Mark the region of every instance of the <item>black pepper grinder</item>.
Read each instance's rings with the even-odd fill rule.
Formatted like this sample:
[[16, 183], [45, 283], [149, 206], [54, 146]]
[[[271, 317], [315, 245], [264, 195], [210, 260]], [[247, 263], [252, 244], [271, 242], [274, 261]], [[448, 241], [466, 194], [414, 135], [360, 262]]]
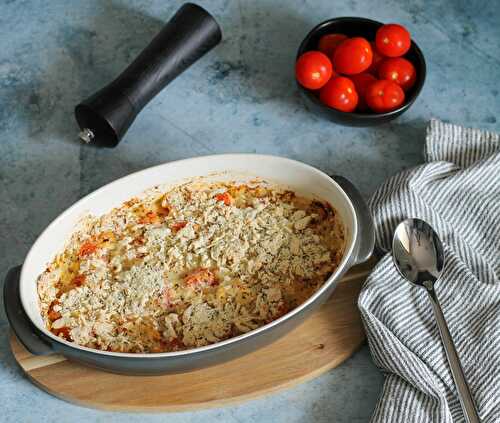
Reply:
[[169, 83], [198, 59], [218, 44], [222, 37], [220, 27], [212, 16], [200, 6], [190, 3], [185, 3], [165, 26], [131, 64], [112, 82], [76, 106], [75, 111], [76, 120], [81, 129], [79, 136], [82, 141], [106, 147], [116, 147], [138, 114], [149, 101]]

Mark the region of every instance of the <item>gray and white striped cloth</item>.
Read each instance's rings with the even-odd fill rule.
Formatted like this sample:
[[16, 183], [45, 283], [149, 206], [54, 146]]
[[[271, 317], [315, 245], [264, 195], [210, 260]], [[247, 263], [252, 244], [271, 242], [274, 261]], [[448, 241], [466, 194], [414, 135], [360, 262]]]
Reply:
[[464, 421], [456, 391], [426, 293], [404, 281], [394, 267], [390, 253], [393, 232], [400, 221], [409, 217], [422, 218], [432, 225], [445, 244], [446, 264], [442, 278], [435, 287], [483, 423], [500, 423], [500, 143], [498, 134], [462, 127], [433, 120], [428, 127], [425, 152], [425, 164], [402, 172], [389, 179], [372, 197], [370, 205], [375, 220], [377, 247], [383, 256], [364, 285], [358, 301], [374, 361], [386, 375], [382, 393], [372, 418], [372, 423], [406, 422], [424, 422], [455, 423]]

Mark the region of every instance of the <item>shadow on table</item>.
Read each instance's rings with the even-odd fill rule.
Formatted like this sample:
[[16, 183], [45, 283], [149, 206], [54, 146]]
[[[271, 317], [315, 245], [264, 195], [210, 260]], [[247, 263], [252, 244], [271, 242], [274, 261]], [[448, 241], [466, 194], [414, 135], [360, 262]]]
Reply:
[[381, 134], [390, 133], [395, 142], [391, 145], [385, 146], [394, 149], [394, 153], [400, 156], [401, 162], [405, 164], [405, 168], [418, 165], [424, 163], [424, 150], [426, 135], [426, 129], [430, 121], [420, 118], [410, 121], [404, 121], [400, 122], [397, 120], [388, 124], [378, 127]]
[[209, 84], [217, 87], [214, 94], [220, 102], [245, 102], [257, 105], [270, 102], [280, 103], [296, 108], [301, 102], [296, 86], [294, 72], [295, 57], [300, 43], [307, 33], [316, 24], [298, 13], [292, 6], [286, 8], [274, 3], [258, 1], [233, 3], [225, 16], [220, 19], [223, 35], [222, 44], [214, 50], [216, 61], [211, 61], [206, 70], [209, 77]]
[[[3, 299], [3, 295], [0, 295], [0, 375], [5, 373], [12, 374], [23, 374], [16, 362], [10, 348], [10, 329], [5, 312]], [[3, 292], [4, 279], [8, 269], [4, 269], [6, 270], [0, 274], [0, 293]]]

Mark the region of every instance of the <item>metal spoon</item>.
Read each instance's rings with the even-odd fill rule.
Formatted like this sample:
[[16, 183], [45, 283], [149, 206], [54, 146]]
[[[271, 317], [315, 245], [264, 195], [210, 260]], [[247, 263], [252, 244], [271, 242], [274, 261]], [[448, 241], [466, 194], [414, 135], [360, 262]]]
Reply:
[[392, 253], [394, 262], [400, 274], [411, 283], [426, 290], [430, 299], [441, 338], [451, 370], [454, 381], [457, 388], [460, 402], [467, 423], [480, 423], [479, 417], [456, 350], [435, 291], [433, 286], [440, 276], [444, 265], [444, 256], [442, 244], [438, 236], [430, 225], [419, 219], [407, 219], [399, 224], [394, 235]]

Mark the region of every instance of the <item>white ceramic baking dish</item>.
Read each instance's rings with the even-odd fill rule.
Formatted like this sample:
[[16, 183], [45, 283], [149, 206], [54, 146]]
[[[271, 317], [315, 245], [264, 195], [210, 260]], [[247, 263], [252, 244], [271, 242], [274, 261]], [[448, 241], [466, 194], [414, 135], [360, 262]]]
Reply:
[[[7, 316], [14, 332], [27, 349], [34, 354], [44, 354], [59, 353], [79, 362], [110, 371], [131, 374], [158, 374], [191, 370], [234, 358], [274, 341], [301, 322], [330, 296], [340, 278], [351, 266], [364, 261], [371, 255], [374, 243], [373, 224], [367, 207], [359, 193], [347, 179], [337, 176], [330, 176], [308, 165], [281, 157], [247, 154], [235, 154], [200, 157], [168, 163], [139, 171], [109, 184], [86, 196], [64, 212], [51, 223], [38, 238], [29, 252], [22, 266], [9, 271], [4, 288], [4, 300]], [[257, 178], [270, 183], [286, 187], [302, 195], [319, 198], [330, 202], [337, 210], [345, 226], [346, 232], [346, 246], [344, 256], [339, 266], [318, 291], [300, 306], [275, 321], [245, 334], [208, 346], [177, 352], [145, 354], [107, 352], [83, 347], [59, 338], [46, 329], [40, 313], [36, 282], [38, 277], [57, 253], [61, 250], [80, 219], [88, 213], [100, 215], [154, 186], [170, 186], [196, 177], [204, 177], [210, 180], [233, 180], [244, 182]]]

